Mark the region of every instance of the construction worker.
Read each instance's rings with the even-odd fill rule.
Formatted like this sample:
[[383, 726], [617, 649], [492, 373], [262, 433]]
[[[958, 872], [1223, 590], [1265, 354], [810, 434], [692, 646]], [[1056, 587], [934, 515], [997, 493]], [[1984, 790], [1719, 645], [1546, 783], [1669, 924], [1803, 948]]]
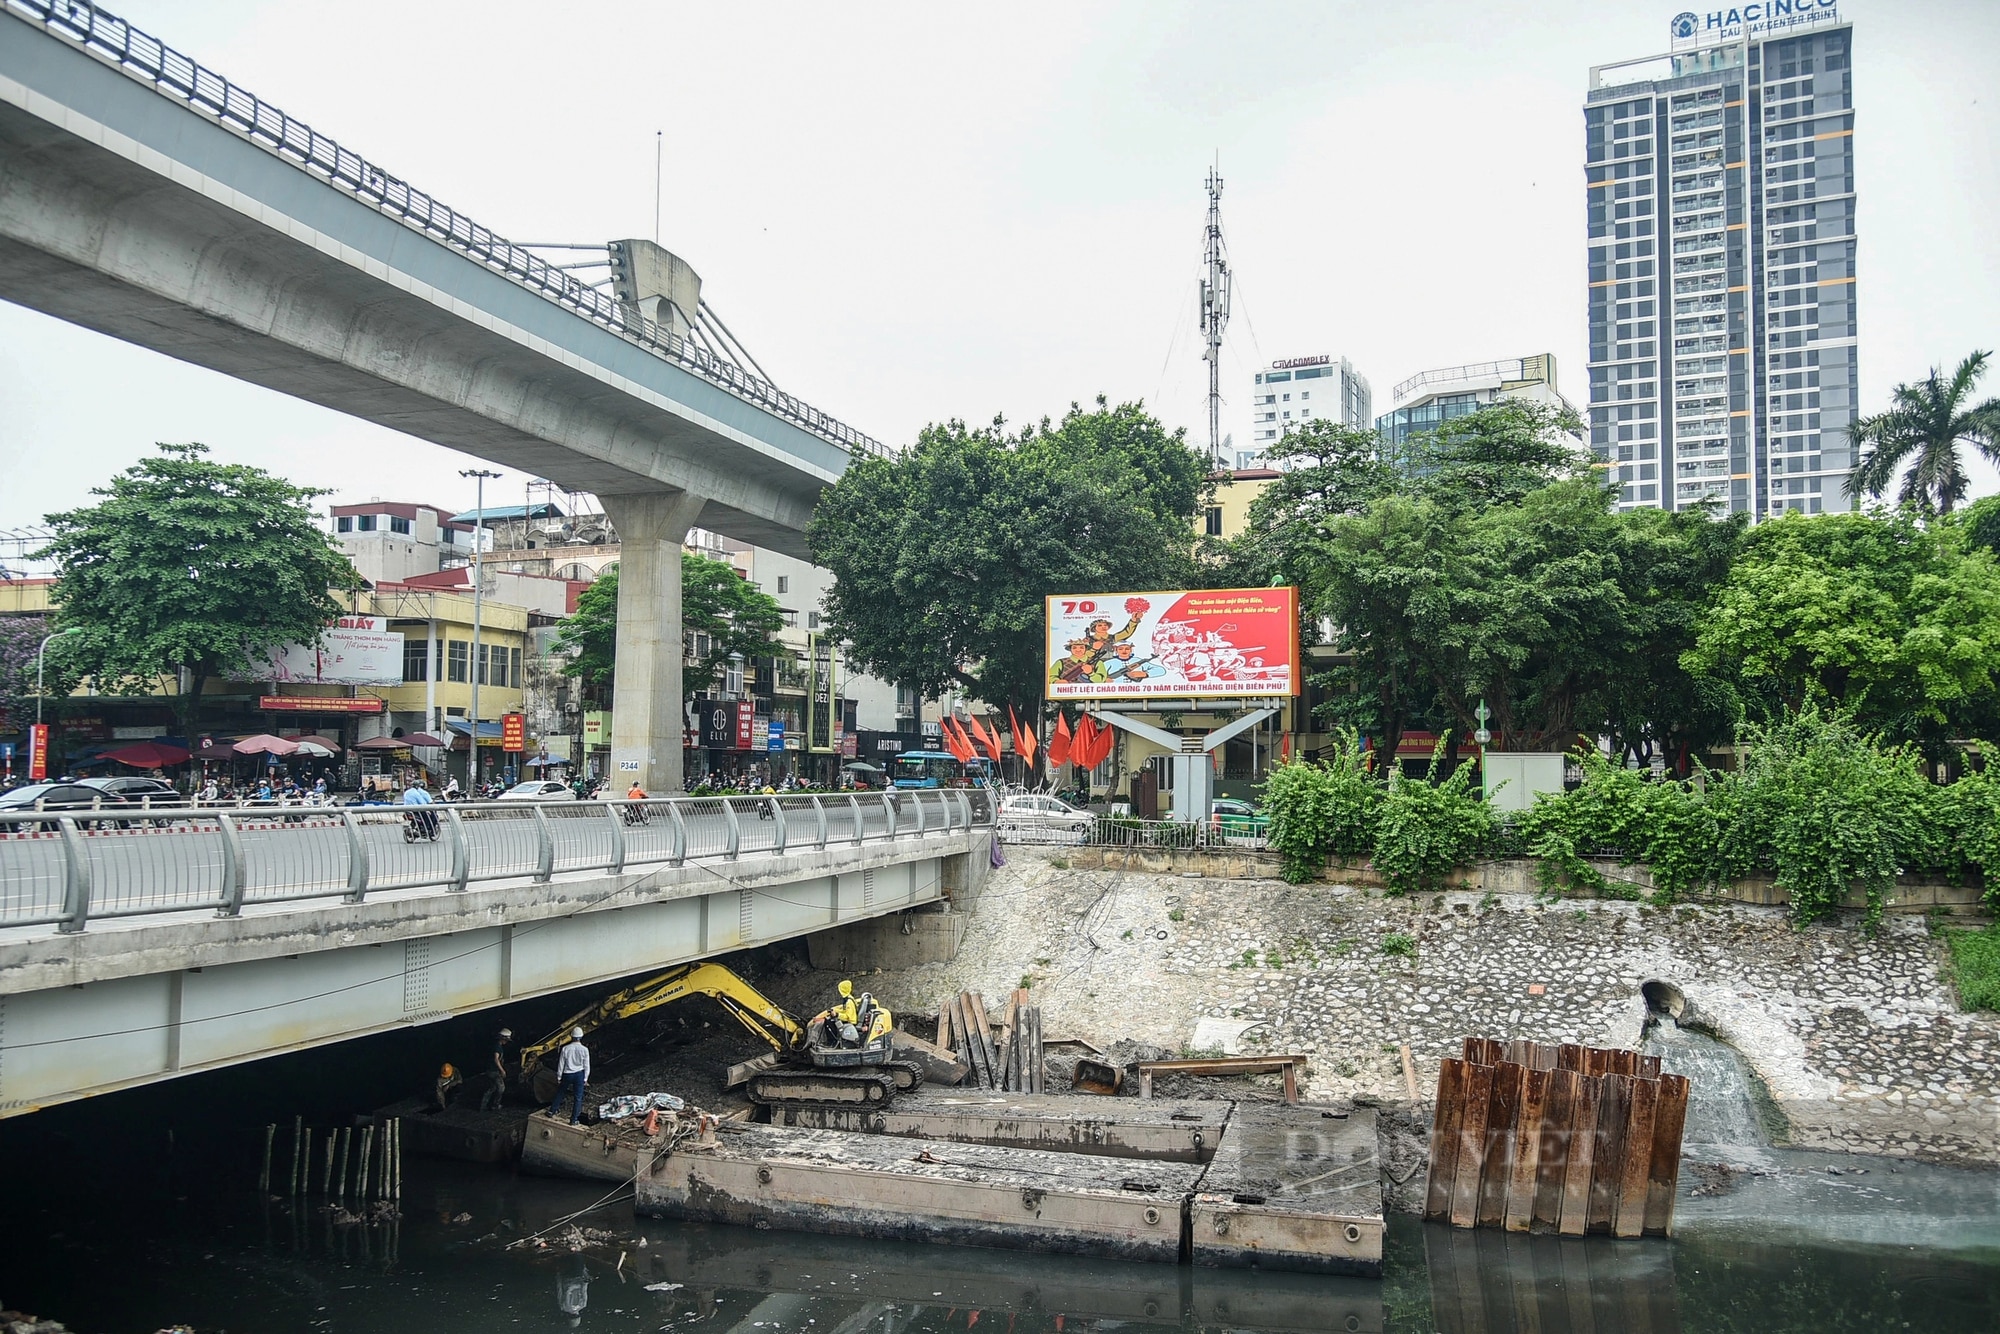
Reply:
[[828, 1013], [829, 1020], [843, 1045], [858, 1045], [860, 1037], [858, 1022], [860, 1012], [851, 981], [843, 980], [837, 985], [841, 999]]
[[492, 1069], [486, 1073], [486, 1087], [481, 1096], [480, 1107], [482, 1111], [499, 1109], [503, 1104], [508, 1074], [506, 1060], [513, 1036], [510, 1029], [503, 1028], [498, 1031], [492, 1054]]
[[571, 1040], [563, 1046], [559, 1054], [557, 1067], [558, 1089], [555, 1100], [548, 1113], [552, 1117], [558, 1116], [565, 1100], [573, 1097], [570, 1120], [571, 1125], [577, 1124], [583, 1109], [585, 1093], [590, 1075], [590, 1053], [583, 1043], [584, 1031], [581, 1027], [573, 1027], [571, 1033]]
[[434, 1088], [433, 1099], [436, 1110], [440, 1112], [447, 1110], [451, 1101], [456, 1095], [463, 1082], [462, 1076], [451, 1063], [447, 1062], [442, 1065]]

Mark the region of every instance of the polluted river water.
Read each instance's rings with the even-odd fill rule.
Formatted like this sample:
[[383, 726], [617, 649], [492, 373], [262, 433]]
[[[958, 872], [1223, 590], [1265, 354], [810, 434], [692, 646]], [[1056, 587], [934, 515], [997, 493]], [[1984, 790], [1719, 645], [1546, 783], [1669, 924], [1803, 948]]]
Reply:
[[[1210, 1270], [635, 1220], [628, 1199], [598, 1183], [540, 1179], [497, 1168], [409, 1157], [399, 1223], [338, 1224], [314, 1204], [262, 1197], [254, 1186], [263, 1125], [325, 1085], [331, 1061], [362, 1071], [397, 1053], [371, 1039], [309, 1065], [294, 1057], [0, 1122], [0, 1304], [63, 1322], [73, 1334], [141, 1334], [179, 1324], [200, 1331], [361, 1331], [420, 1334], [521, 1329], [820, 1334], [994, 1329], [1019, 1334], [1113, 1328], [1434, 1332], [1585, 1331], [1991, 1331], [2000, 1327], [2000, 1173], [1770, 1147], [1755, 1107], [1752, 1082], [1727, 1046], [1665, 1024], [1647, 1037], [1668, 1068], [1695, 1078], [1674, 1239], [1621, 1241], [1462, 1231], [1393, 1217], [1382, 1281]], [[548, 1245], [509, 1245], [540, 1231]]]

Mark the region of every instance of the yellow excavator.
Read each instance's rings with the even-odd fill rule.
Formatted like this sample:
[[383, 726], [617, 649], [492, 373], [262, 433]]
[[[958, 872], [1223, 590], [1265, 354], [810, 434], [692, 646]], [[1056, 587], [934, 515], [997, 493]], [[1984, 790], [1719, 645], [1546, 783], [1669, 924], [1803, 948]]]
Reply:
[[539, 1102], [550, 1102], [557, 1086], [552, 1058], [578, 1027], [586, 1032], [698, 994], [708, 996], [778, 1055], [776, 1064], [751, 1070], [744, 1090], [751, 1101], [764, 1106], [886, 1107], [898, 1092], [914, 1091], [925, 1080], [921, 1066], [892, 1054], [893, 1015], [866, 993], [854, 997], [851, 983], [841, 982], [841, 1002], [802, 1022], [724, 965], [705, 962], [681, 965], [604, 998], [557, 1025], [545, 1038], [520, 1050], [521, 1070]]

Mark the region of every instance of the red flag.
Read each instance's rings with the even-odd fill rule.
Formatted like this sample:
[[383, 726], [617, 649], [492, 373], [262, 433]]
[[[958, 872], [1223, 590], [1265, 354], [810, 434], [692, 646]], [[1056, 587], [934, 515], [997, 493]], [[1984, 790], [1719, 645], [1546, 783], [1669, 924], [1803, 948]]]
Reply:
[[1093, 756], [1098, 730], [1093, 718], [1087, 714], [1081, 714], [1079, 720], [1071, 753], [1071, 761], [1083, 769], [1095, 768]]
[[954, 756], [964, 763], [968, 763], [977, 758], [977, 753], [965, 729], [965, 725], [954, 718], [951, 722], [953, 744], [950, 747]]
[[1289, 761], [1291, 755], [1292, 745], [1291, 733], [1284, 733], [1281, 740], [1280, 755], [1281, 761]]
[[1091, 749], [1089, 764], [1091, 768], [1096, 768], [1108, 758], [1115, 743], [1115, 729], [1109, 726], [1099, 726], [1096, 732]]
[[1010, 726], [1016, 752], [1024, 764], [1032, 766], [1036, 748], [1033, 733], [1024, 731], [1011, 703], [1009, 707]]
[[993, 722], [989, 719], [980, 720], [983, 743], [996, 766], [1001, 762], [1002, 746], [1000, 736]]
[[1072, 745], [1072, 736], [1065, 713], [1059, 710], [1058, 720], [1046, 749], [1047, 760], [1052, 772], [1068, 762]]

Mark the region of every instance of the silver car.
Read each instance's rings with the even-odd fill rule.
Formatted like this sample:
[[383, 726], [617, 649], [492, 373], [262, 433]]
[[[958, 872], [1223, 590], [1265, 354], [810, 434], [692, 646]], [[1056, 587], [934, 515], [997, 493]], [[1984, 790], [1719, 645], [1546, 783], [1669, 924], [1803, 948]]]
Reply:
[[1016, 842], [1076, 842], [1086, 837], [1095, 826], [1096, 818], [1092, 813], [1072, 806], [1056, 797], [1036, 794], [1019, 794], [1002, 797], [999, 807], [997, 824], [1003, 839]]

